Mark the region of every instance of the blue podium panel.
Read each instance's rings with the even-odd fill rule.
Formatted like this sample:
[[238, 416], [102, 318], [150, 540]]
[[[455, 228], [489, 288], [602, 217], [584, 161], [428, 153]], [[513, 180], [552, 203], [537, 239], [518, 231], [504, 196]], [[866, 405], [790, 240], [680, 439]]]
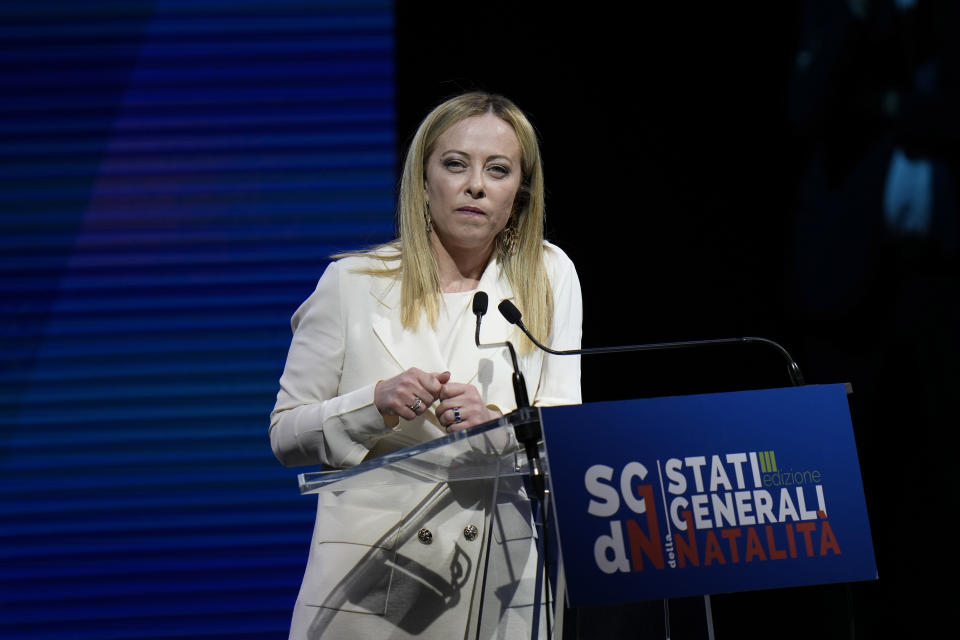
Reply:
[[571, 607], [736, 591], [875, 579], [877, 574], [845, 387], [839, 384], [601, 403], [541, 409], [561, 549]]

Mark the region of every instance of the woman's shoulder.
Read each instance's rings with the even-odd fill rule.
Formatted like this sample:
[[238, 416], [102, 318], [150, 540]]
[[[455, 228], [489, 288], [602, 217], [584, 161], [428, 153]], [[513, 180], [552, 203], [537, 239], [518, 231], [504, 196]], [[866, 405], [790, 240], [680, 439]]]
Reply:
[[311, 308], [317, 305], [333, 308], [353, 308], [360, 301], [368, 300], [373, 301], [384, 299], [394, 288], [399, 262], [391, 259], [390, 245], [383, 245], [369, 250], [338, 254], [325, 268], [313, 292], [304, 302], [295, 314], [294, 318], [295, 326], [299, 322], [298, 318], [304, 317]]
[[327, 270], [334, 270], [342, 277], [348, 277], [352, 275], [373, 276], [394, 276], [399, 266], [400, 255], [399, 248], [395, 243], [388, 243], [368, 249], [341, 253], [333, 256], [334, 260], [328, 265]]
[[567, 254], [559, 247], [545, 240], [543, 244], [544, 249], [543, 253], [545, 266], [550, 273], [553, 273], [566, 270], [575, 270], [574, 264]]

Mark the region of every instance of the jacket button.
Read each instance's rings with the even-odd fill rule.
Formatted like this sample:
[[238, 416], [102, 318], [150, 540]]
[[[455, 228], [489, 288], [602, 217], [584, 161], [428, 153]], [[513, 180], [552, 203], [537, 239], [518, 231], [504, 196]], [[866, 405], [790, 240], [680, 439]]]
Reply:
[[472, 541], [476, 539], [479, 532], [478, 527], [472, 524], [468, 524], [464, 529], [464, 536], [468, 541]]
[[431, 531], [427, 528], [423, 528], [418, 532], [417, 537], [421, 543], [427, 545], [432, 543], [433, 535]]

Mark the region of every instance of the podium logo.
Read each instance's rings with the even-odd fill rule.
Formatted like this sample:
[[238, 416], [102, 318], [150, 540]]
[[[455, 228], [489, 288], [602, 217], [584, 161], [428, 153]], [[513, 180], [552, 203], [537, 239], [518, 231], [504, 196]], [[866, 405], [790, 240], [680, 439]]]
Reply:
[[[656, 569], [663, 569], [665, 565], [664, 555], [665, 547], [659, 544], [660, 532], [654, 499], [654, 487], [650, 484], [640, 484], [648, 475], [648, 469], [639, 461], [626, 464], [619, 475], [617, 486], [608, 483], [613, 482], [615, 470], [607, 465], [593, 465], [585, 473], [585, 484], [588, 492], [593, 496], [588, 505], [588, 513], [597, 517], [606, 518], [616, 515], [620, 510], [622, 502], [631, 513], [630, 517], [610, 521], [610, 535], [600, 535], [594, 546], [594, 560], [601, 571], [608, 574], [643, 570], [645, 556]], [[672, 546], [667, 551], [668, 560], [673, 561]], [[627, 542], [630, 548], [629, 559], [626, 549]], [[624, 530], [626, 530], [626, 543], [624, 539]]]
[[649, 467], [638, 461], [627, 462], [619, 471], [608, 465], [594, 464], [585, 471], [584, 486], [590, 497], [586, 512], [604, 521], [594, 542], [593, 557], [597, 567], [605, 574], [637, 572], [650, 567], [659, 570], [722, 564], [842, 554], [828, 518], [826, 499], [820, 470], [796, 471], [779, 469], [773, 450], [667, 458]]

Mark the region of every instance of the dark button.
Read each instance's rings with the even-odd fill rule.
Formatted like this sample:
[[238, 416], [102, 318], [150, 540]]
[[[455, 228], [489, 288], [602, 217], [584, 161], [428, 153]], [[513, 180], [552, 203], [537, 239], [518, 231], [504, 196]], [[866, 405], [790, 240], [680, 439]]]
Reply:
[[422, 528], [418, 533], [418, 538], [421, 543], [426, 544], [432, 544], [433, 535], [431, 531], [426, 528]]

